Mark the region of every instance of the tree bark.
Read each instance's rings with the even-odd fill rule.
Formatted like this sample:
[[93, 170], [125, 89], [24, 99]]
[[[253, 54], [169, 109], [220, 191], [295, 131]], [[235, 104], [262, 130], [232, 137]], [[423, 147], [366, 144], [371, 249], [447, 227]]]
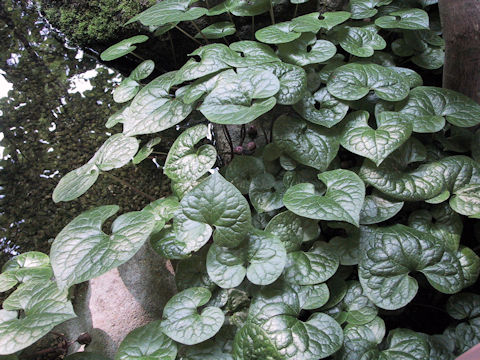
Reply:
[[443, 72], [443, 87], [451, 89], [462, 93], [470, 97], [480, 104], [480, 0], [439, 0], [440, 14], [446, 45], [444, 71]]

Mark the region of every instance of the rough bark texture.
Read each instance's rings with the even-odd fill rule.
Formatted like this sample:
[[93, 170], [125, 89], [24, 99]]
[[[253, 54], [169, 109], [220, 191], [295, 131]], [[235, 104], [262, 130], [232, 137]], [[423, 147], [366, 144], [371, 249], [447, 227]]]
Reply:
[[445, 62], [443, 76], [443, 87], [458, 91], [472, 98], [476, 101], [480, 103], [480, 1], [476, 0], [439, 0], [439, 6], [441, 19], [446, 45]]

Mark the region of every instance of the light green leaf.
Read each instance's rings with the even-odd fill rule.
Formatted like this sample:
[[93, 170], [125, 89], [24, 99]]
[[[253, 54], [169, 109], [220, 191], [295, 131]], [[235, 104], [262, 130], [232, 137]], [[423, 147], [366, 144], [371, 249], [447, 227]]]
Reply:
[[28, 281], [39, 280], [43, 279], [48, 280], [53, 275], [48, 255], [35, 251], [31, 251], [16, 256], [7, 261], [2, 268], [2, 273], [0, 276], [0, 292], [8, 291], [18, 283], [24, 283]]
[[388, 342], [388, 348], [380, 353], [378, 359], [385, 360], [407, 360], [426, 359], [430, 359], [428, 339], [424, 334], [418, 333], [408, 329], [395, 329], [390, 332], [387, 340]]
[[418, 66], [429, 70], [433, 70], [438, 69], [442, 67], [444, 63], [445, 53], [442, 48], [428, 47], [425, 51], [412, 57], [411, 61]]
[[421, 86], [412, 90], [406, 100], [396, 106], [396, 110], [406, 115], [413, 123], [415, 132], [435, 132], [441, 130], [444, 126], [446, 120], [453, 125], [461, 127], [468, 127], [480, 124], [480, 105], [464, 95], [448, 89], [439, 88], [433, 87]]
[[99, 170], [106, 171], [122, 167], [128, 163], [133, 158], [139, 147], [138, 141], [135, 137], [126, 136], [122, 134], [116, 134], [109, 137], [101, 147], [97, 151], [89, 162], [90, 163], [95, 163]]
[[255, 32], [255, 38], [259, 41], [269, 44], [277, 44], [288, 43], [297, 39], [302, 35], [301, 32], [295, 32], [292, 22], [283, 22], [268, 26], [261, 29]]
[[234, 185], [243, 194], [248, 194], [249, 188], [250, 190], [250, 185], [254, 177], [264, 172], [264, 167], [263, 163], [259, 158], [252, 156], [235, 156], [226, 169], [225, 175], [225, 179]]
[[339, 147], [339, 138], [336, 130], [326, 128], [306, 122], [302, 120], [282, 115], [275, 122], [273, 128], [273, 139], [275, 144], [291, 158], [300, 163], [312, 167], [321, 171], [326, 170], [330, 163], [336, 157]]
[[248, 237], [247, 243], [240, 248], [235, 249], [223, 248], [213, 244], [210, 248], [207, 258], [207, 270], [210, 277], [217, 285], [223, 288], [232, 288], [240, 285], [246, 275], [250, 282], [259, 285], [267, 285], [273, 283], [282, 274], [286, 261], [286, 251], [281, 241], [275, 236], [269, 233], [258, 230], [251, 230]]
[[352, 15], [352, 19], [361, 19], [373, 17], [379, 11], [375, 8], [377, 7], [390, 4], [394, 0], [350, 0], [349, 6], [349, 10]]
[[246, 67], [260, 64], [264, 64], [274, 62], [279, 62], [281, 61], [270, 46], [254, 41], [244, 40], [236, 42], [230, 44], [230, 49], [238, 53], [236, 60], [230, 63], [231, 66], [238, 67]]
[[424, 10], [418, 9], [408, 9], [392, 12], [389, 15], [380, 17], [375, 20], [375, 24], [381, 28], [388, 28], [386, 29], [394, 28], [410, 30], [414, 30], [429, 29], [429, 19], [428, 15]]
[[455, 319], [459, 320], [468, 319], [472, 319], [476, 317], [480, 316], [480, 295], [466, 292], [453, 295], [448, 300], [446, 305], [446, 309], [449, 315]]
[[334, 37], [339, 43], [344, 50], [353, 55], [360, 57], [369, 57], [373, 55], [375, 50], [383, 50], [386, 46], [386, 42], [374, 29], [367, 28], [345, 26], [334, 32]]
[[[72, 305], [68, 300], [66, 290], [59, 290], [55, 282], [42, 279], [38, 279], [30, 281], [19, 286], [3, 303], [2, 315], [0, 318], [0, 355], [5, 355], [12, 354], [29, 346], [52, 330], [55, 326], [72, 318], [76, 317]], [[17, 312], [13, 310], [20, 310], [23, 314], [22, 318], [18, 318]], [[11, 311], [7, 315], [6, 310]]]
[[175, 81], [176, 72], [169, 72], [159, 76], [153, 80], [139, 92], [133, 100], [131, 104], [124, 112], [123, 133], [127, 135], [136, 135], [154, 133], [162, 131], [171, 127], [183, 121], [190, 113], [193, 109], [192, 104], [186, 104], [177, 98], [172, 98], [169, 92]]
[[288, 253], [287, 261], [285, 267], [284, 278], [287, 282], [299, 285], [313, 285], [325, 282], [327, 280], [333, 276], [337, 270], [339, 265], [339, 260], [337, 255], [332, 248], [329, 247], [328, 244], [321, 242], [316, 242], [308, 252], [296, 251]]
[[266, 12], [270, 9], [270, 0], [226, 0], [227, 8], [233, 15], [238, 16], [254, 16], [262, 14]]
[[152, 6], [129, 20], [125, 25], [138, 21], [142, 23], [142, 25], [149, 26], [159, 26], [171, 23], [183, 21], [189, 21], [197, 19], [206, 14], [208, 10], [204, 8], [196, 7], [190, 8], [190, 5], [196, 1], [190, 0], [165, 0]]
[[212, 145], [203, 145], [196, 149], [195, 146], [199, 141], [208, 136], [208, 126], [200, 124], [189, 128], [179, 135], [171, 147], [165, 161], [164, 172], [172, 181], [177, 182], [193, 181], [201, 177], [212, 168], [216, 161], [217, 153], [215, 149]]
[[360, 246], [359, 240], [360, 234], [359, 229], [352, 225], [343, 223], [334, 224], [336, 223], [330, 223], [328, 227], [337, 228], [342, 228], [346, 231], [346, 236], [336, 236], [329, 240], [329, 244], [331, 248], [335, 251], [340, 260], [340, 264], [346, 266], [353, 265], [357, 265], [359, 256]]
[[320, 284], [310, 285], [302, 285], [290, 284], [297, 294], [299, 299], [299, 305], [301, 309], [310, 310], [318, 309], [324, 305], [328, 300], [330, 294], [329, 293], [328, 286], [324, 283]]
[[136, 67], [131, 73], [129, 77], [129, 78], [133, 80], [138, 81], [142, 80], [148, 77], [153, 71], [155, 67], [155, 65], [154, 61], [150, 60], [145, 60]]
[[52, 198], [54, 202], [67, 201], [73, 200], [84, 194], [96, 181], [100, 172], [97, 166], [91, 163], [88, 163], [64, 175], [53, 191]]
[[148, 40], [148, 36], [142, 35], [138, 35], [121, 41], [111, 46], [101, 53], [100, 56], [101, 60], [105, 61], [109, 61], [114, 60], [123, 56], [135, 50], [137, 48], [132, 44], [142, 43]]
[[[175, 281], [178, 291], [182, 291], [194, 287], [203, 287], [208, 289], [213, 292], [218, 288], [214, 282], [210, 278], [207, 272], [206, 262], [207, 254], [209, 250], [207, 245], [187, 258], [179, 260], [175, 272]], [[211, 303], [215, 294], [209, 302]]]
[[247, 201], [235, 187], [224, 179], [218, 172], [216, 172], [198, 185], [182, 199], [181, 203], [183, 214], [186, 219], [215, 227], [213, 238], [216, 244], [220, 246], [231, 247], [238, 246], [246, 236], [250, 225], [251, 219], [250, 209]]
[[153, 147], [160, 143], [161, 142], [161, 138], [160, 137], [156, 137], [151, 139], [139, 150], [135, 156], [132, 161], [133, 164], [138, 164], [144, 160], [148, 158], [148, 157], [153, 151]]
[[322, 19], [319, 20], [320, 13], [316, 12], [300, 16], [292, 19], [291, 21], [293, 30], [296, 32], [304, 32], [318, 33], [320, 29], [325, 28], [323, 29], [329, 30], [338, 25], [344, 22], [350, 18], [350, 13], [345, 11], [337, 11], [335, 12], [326, 12], [321, 14]]
[[445, 191], [438, 195], [430, 199], [424, 201], [427, 203], [432, 204], [438, 204], [443, 202], [450, 198], [451, 193], [447, 190], [445, 190]]
[[224, 315], [220, 308], [214, 307], [205, 307], [199, 315], [197, 308], [207, 303], [211, 296], [211, 292], [207, 289], [199, 287], [195, 287], [183, 291], [175, 295], [168, 301], [163, 310], [161, 326], [162, 332], [172, 339], [180, 343], [187, 345], [192, 345], [200, 343], [214, 336], [220, 329], [224, 321]]
[[302, 243], [315, 239], [320, 233], [320, 229], [317, 221], [298, 216], [290, 211], [285, 211], [272, 218], [265, 228], [265, 231], [271, 233], [280, 239], [284, 246], [287, 252], [290, 252], [299, 250]]
[[381, 318], [377, 317], [369, 323], [362, 325], [358, 325], [348, 324], [344, 330], [344, 345], [336, 355], [339, 360], [356, 360], [359, 358], [363, 360], [371, 359], [368, 356], [375, 356], [374, 359], [378, 357], [377, 346], [382, 340], [385, 334], [385, 324]]
[[177, 346], [172, 340], [162, 333], [161, 325], [161, 321], [153, 321], [146, 325], [131, 331], [124, 339], [121, 343], [115, 356], [115, 360], [175, 360], [177, 353]]
[[325, 62], [334, 56], [336, 52], [336, 48], [334, 44], [326, 40], [318, 40], [315, 34], [311, 33], [304, 33], [301, 37], [294, 41], [292, 41], [286, 44], [278, 44], [278, 55], [283, 61], [300, 66]]
[[407, 97], [409, 92], [409, 84], [394, 70], [375, 64], [365, 64], [351, 63], [338, 68], [331, 74], [327, 84], [328, 91], [334, 96], [344, 100], [357, 100], [362, 98], [373, 90], [378, 97], [384, 100], [391, 101], [398, 101]]
[[454, 196], [449, 200], [450, 205], [457, 213], [475, 218], [480, 218], [480, 181], [479, 183], [465, 186], [458, 189], [454, 191]]
[[432, 162], [422, 165], [416, 169], [404, 172], [397, 169], [393, 161], [385, 162], [377, 168], [371, 161], [365, 161], [361, 169], [359, 174], [363, 180], [385, 194], [399, 200], [415, 201], [431, 199], [447, 190], [451, 192], [455, 192], [463, 187], [476, 184], [480, 184], [480, 165], [468, 157], [460, 155], [443, 158], [438, 161]]
[[50, 257], [56, 280], [61, 288], [66, 288], [74, 284], [80, 283], [100, 275], [122, 264], [131, 258], [139, 249], [147, 239], [154, 227], [154, 219], [152, 215], [146, 212], [132, 212], [121, 215], [112, 223], [112, 235], [107, 235], [102, 230], [102, 223], [118, 211], [118, 206], [113, 205], [98, 207], [82, 213], [61, 230], [53, 242], [50, 253]]
[[219, 39], [226, 36], [233, 35], [236, 31], [235, 25], [231, 22], [227, 21], [223, 21], [225, 22], [220, 22], [212, 24], [208, 26], [201, 30], [201, 33], [197, 33], [194, 38], [203, 38], [204, 35], [208, 39]]
[[366, 195], [364, 203], [362, 209], [360, 213], [360, 224], [365, 225], [376, 224], [387, 220], [391, 218], [397, 214], [402, 208], [404, 204], [402, 201], [397, 201], [386, 198], [383, 194], [375, 190], [371, 195]]
[[140, 88], [140, 84], [136, 81], [130, 78], [125, 78], [120, 84], [113, 92], [113, 98], [115, 102], [119, 103], [123, 103], [128, 101], [132, 99], [138, 92]]
[[251, 182], [249, 192], [249, 198], [252, 204], [258, 212], [267, 212], [279, 209], [283, 207], [283, 203], [282, 199], [286, 189], [282, 180], [276, 180], [270, 173], [263, 173], [265, 174], [260, 174], [254, 177]]
[[298, 215], [313, 219], [332, 221], [344, 221], [352, 224], [358, 227], [360, 211], [362, 207], [365, 195], [365, 189], [362, 180], [354, 173], [347, 170], [340, 169], [321, 173], [318, 178], [327, 185], [327, 191], [323, 197], [315, 194], [314, 186], [310, 184], [298, 184], [288, 189], [283, 200], [286, 208]]
[[303, 98], [292, 107], [306, 120], [316, 124], [331, 128], [342, 120], [348, 112], [349, 106], [345, 103], [335, 98], [329, 93], [324, 86], [312, 95], [308, 92], [306, 92]]
[[370, 159], [378, 166], [382, 163], [385, 158], [398, 148], [410, 137], [412, 130], [412, 123], [401, 114], [393, 112], [382, 112], [377, 119], [377, 129], [371, 128], [368, 123], [369, 115], [368, 111], [357, 111], [348, 115], [344, 122], [340, 143], [343, 147], [351, 152]]

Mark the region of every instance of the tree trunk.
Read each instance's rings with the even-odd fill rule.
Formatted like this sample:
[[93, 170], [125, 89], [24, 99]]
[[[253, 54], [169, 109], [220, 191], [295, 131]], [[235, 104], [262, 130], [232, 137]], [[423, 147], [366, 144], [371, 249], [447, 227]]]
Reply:
[[443, 87], [458, 91], [470, 97], [480, 104], [480, 0], [439, 0], [439, 8], [446, 46], [445, 60], [443, 76]]

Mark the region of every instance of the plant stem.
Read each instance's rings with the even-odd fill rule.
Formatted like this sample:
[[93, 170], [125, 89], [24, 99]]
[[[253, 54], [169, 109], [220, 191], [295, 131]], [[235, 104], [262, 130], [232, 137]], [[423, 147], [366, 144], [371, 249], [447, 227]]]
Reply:
[[200, 34], [206, 42], [208, 44], [209, 44], [209, 40], [206, 37], [202, 32], [195, 22], [193, 21], [190, 22], [194, 25], [194, 26], [196, 29]]
[[228, 47], [230, 45], [228, 41], [224, 35], [223, 39], [227, 45]]
[[232, 140], [230, 134], [226, 125], [223, 125], [222, 127], [225, 135], [228, 141], [230, 149], [230, 153], [231, 159], [229, 160], [233, 159], [233, 145]]
[[293, 17], [294, 19], [297, 15], [298, 9], [298, 2], [295, 6], [295, 8]]
[[131, 52], [130, 54], [139, 59], [143, 61], [145, 61], [145, 59], [139, 55], [134, 52]]
[[208, 10], [210, 7], [208, 0], [205, 0], [206, 6]]
[[152, 196], [144, 192], [132, 185], [126, 181], [114, 175], [107, 172], [103, 172], [103, 174], [107, 175], [109, 177], [113, 180], [129, 188], [135, 192], [150, 200], [151, 201], [155, 201], [156, 199]]
[[275, 23], [275, 19], [273, 9], [273, 5], [272, 0], [270, 0], [270, 8], [269, 13], [270, 11], [271, 22], [273, 26]]
[[168, 32], [168, 35], [171, 48], [173, 58], [174, 62], [174, 66], [176, 70], [177, 67], [176, 54], [172, 38], [170, 32]]
[[174, 27], [177, 29], [185, 35], [191, 39], [191, 40], [200, 45], [202, 45], [202, 43], [193, 37], [184, 30], [177, 25]]
[[255, 35], [255, 25], [254, 16], [252, 16], [252, 22], [251, 26], [252, 30], [252, 40], [256, 39], [255, 38], [254, 33]]

